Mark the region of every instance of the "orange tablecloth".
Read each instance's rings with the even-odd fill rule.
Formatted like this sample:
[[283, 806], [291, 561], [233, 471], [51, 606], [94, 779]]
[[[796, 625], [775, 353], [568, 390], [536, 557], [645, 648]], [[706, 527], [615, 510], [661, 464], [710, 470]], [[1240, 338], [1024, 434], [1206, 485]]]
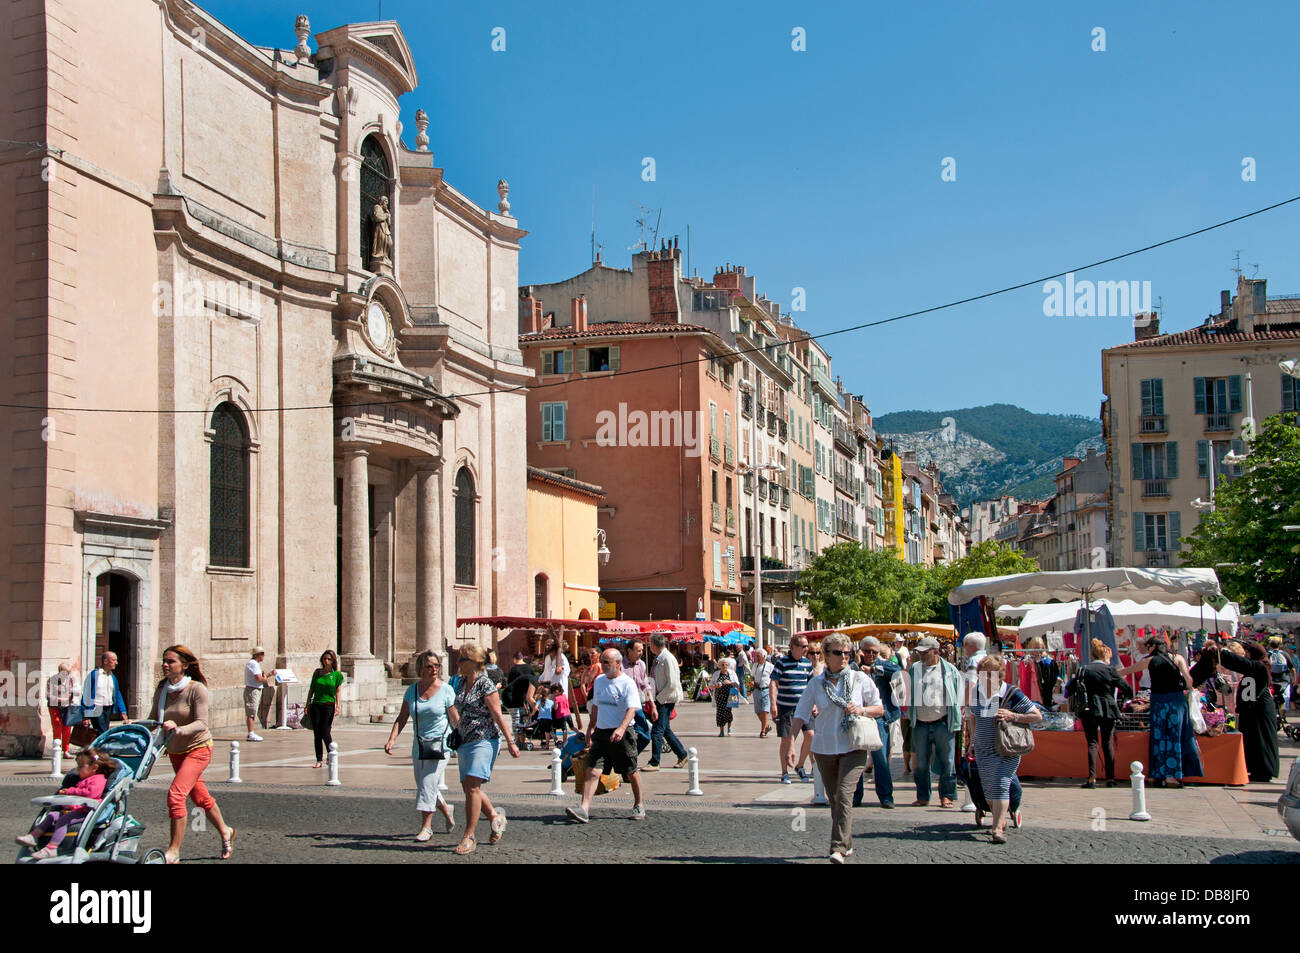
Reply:
[[[1087, 743], [1083, 731], [1034, 731], [1035, 750], [1022, 757], [1018, 773], [1020, 777], [1087, 778]], [[1225, 734], [1217, 736], [1198, 736], [1197, 740], [1205, 773], [1203, 777], [1186, 777], [1187, 781], [1225, 785], [1244, 785], [1248, 783], [1243, 738], [1241, 734]], [[1116, 772], [1120, 780], [1130, 777], [1129, 765], [1134, 761], [1142, 762], [1146, 774], [1149, 761], [1149, 732], [1116, 732]], [[1100, 749], [1098, 755], [1098, 777], [1104, 774]]]

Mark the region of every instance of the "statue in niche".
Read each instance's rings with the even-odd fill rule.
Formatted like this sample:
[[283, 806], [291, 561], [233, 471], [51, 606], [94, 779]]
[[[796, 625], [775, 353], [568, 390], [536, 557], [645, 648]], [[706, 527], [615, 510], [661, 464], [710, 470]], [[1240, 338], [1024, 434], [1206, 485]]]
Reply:
[[392, 233], [390, 225], [391, 217], [388, 198], [384, 196], [372, 209], [373, 235], [371, 254], [371, 270], [377, 273], [391, 274]]

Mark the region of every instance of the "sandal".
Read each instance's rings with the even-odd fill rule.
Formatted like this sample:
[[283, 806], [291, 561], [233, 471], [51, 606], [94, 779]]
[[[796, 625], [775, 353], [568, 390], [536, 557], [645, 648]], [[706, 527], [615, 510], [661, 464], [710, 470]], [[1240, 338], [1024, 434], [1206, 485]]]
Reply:
[[472, 837], [466, 837], [454, 850], [455, 854], [464, 856], [472, 853], [476, 850], [477, 846], [476, 840]]
[[222, 837], [222, 849], [220, 857], [221, 860], [229, 860], [233, 852], [233, 841], [237, 830], [231, 827], [229, 837]]
[[507, 825], [507, 819], [503, 812], [498, 811], [491, 820], [490, 824], [492, 833], [489, 839], [489, 844], [496, 844], [500, 842]]
[[1007, 843], [1007, 838], [1004, 832], [1000, 831], [991, 832], [991, 842], [997, 844], [1003, 844]]
[[975, 822], [977, 827], [982, 827], [984, 818], [984, 812], [977, 807], [975, 814]]
[[178, 864], [180, 861], [179, 855], [172, 855], [164, 852], [164, 864]]

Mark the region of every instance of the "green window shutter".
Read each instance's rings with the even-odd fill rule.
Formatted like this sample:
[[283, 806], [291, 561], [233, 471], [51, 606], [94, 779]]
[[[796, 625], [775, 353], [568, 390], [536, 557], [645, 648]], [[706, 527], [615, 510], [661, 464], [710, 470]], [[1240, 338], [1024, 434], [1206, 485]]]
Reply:
[[1181, 547], [1180, 539], [1181, 535], [1181, 514], [1176, 511], [1167, 513], [1169, 540], [1168, 548], [1172, 551], [1180, 551]]
[[1197, 376], [1194, 380], [1194, 388], [1195, 414], [1206, 414], [1206, 378]]
[[1242, 409], [1242, 379], [1240, 375], [1234, 375], [1229, 378], [1229, 413], [1239, 413]]
[[1141, 380], [1140, 385], [1141, 415], [1146, 416], [1154, 413], [1152, 402], [1152, 380]]
[[609, 369], [616, 372], [621, 369], [621, 350], [620, 346], [611, 346], [609, 349]]
[[1152, 382], [1152, 392], [1153, 414], [1161, 416], [1164, 416], [1163, 393], [1163, 379], [1154, 379]]
[[1166, 475], [1168, 479], [1176, 479], [1178, 476], [1178, 467], [1177, 442], [1167, 442], [1165, 445], [1165, 460]]
[[1142, 447], [1142, 443], [1131, 443], [1132, 465], [1132, 479], [1137, 480], [1144, 479], [1144, 473]]
[[542, 442], [551, 441], [552, 425], [552, 413], [553, 405], [549, 403], [542, 403]]
[[1197, 440], [1197, 477], [1203, 479], [1208, 478], [1209, 472], [1209, 441], [1205, 440]]
[[584, 348], [576, 349], [576, 371], [579, 373], [586, 373], [589, 368], [589, 354], [588, 350]]
[[566, 405], [562, 403], [553, 404], [552, 440], [561, 441], [566, 440], [565, 421]]
[[1238, 439], [1232, 439], [1230, 447], [1231, 451], [1239, 455], [1244, 455], [1246, 451], [1245, 448], [1245, 444], [1244, 440]]
[[1145, 514], [1141, 513], [1133, 513], [1134, 550], [1138, 553], [1146, 551], [1145, 522]]
[[554, 367], [555, 351], [543, 351], [542, 358], [542, 372], [549, 375], [554, 373]]

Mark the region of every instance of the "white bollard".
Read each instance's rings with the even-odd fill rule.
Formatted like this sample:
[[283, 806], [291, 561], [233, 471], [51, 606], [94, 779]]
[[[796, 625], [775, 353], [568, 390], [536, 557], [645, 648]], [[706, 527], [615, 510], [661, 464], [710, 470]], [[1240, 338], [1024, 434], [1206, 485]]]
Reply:
[[557, 747], [554, 751], [552, 760], [550, 764], [551, 780], [551, 789], [548, 795], [560, 797], [564, 796], [564, 792], [562, 782], [562, 759], [560, 750]]
[[824, 783], [818, 767], [814, 758], [813, 771], [813, 782], [814, 786], [813, 797], [810, 804], [816, 806], [823, 806], [829, 803], [825, 793]]
[[47, 777], [51, 779], [61, 779], [64, 774], [62, 767], [62, 744], [61, 739], [55, 739], [53, 743], [51, 757], [51, 772]]
[[1130, 816], [1130, 820], [1139, 821], [1151, 821], [1151, 815], [1147, 812], [1145, 794], [1145, 780], [1142, 770], [1143, 766], [1141, 762], [1135, 761], [1130, 764], [1131, 780], [1133, 795], [1133, 810]]
[[964, 787], [964, 801], [960, 809], [963, 813], [975, 813], [977, 809], [973, 801], [971, 796], [969, 784]]
[[240, 758], [238, 741], [231, 741], [229, 769], [229, 776], [226, 783], [242, 783], [242, 779], [239, 774], [240, 768], [239, 762]]
[[693, 747], [688, 749], [688, 761], [687, 765], [688, 781], [688, 788], [687, 795], [702, 796], [704, 793], [700, 787], [699, 778], [699, 759], [697, 749]]
[[337, 742], [331, 742], [328, 749], [328, 780], [325, 782], [327, 786], [340, 786], [341, 782], [339, 779], [339, 755]]

